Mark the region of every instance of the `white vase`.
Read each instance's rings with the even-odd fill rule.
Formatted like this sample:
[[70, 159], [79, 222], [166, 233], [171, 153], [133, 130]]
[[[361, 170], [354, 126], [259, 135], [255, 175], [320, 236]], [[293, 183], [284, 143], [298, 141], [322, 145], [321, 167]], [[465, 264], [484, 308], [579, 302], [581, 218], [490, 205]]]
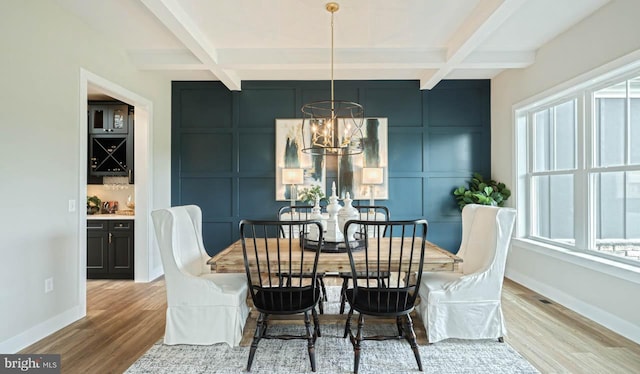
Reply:
[[[344, 232], [345, 224], [350, 220], [356, 220], [360, 218], [359, 211], [354, 207], [352, 205], [353, 200], [350, 197], [350, 195], [348, 191], [344, 200], [344, 207], [339, 211], [338, 216], [338, 224], [342, 232]], [[357, 230], [357, 225], [351, 225], [346, 235], [349, 241], [355, 241], [354, 235]]]
[[332, 187], [332, 194], [329, 198], [329, 203], [326, 208], [329, 217], [326, 222], [326, 233], [325, 240], [331, 242], [340, 242], [344, 240], [341, 228], [338, 222], [338, 213], [341, 211], [342, 207], [338, 202], [338, 198], [336, 192], [335, 182], [333, 182]]
[[[323, 230], [325, 225], [322, 219], [321, 208], [319, 204], [319, 198], [316, 198], [314, 207], [312, 209], [310, 217], [311, 220], [317, 220], [321, 222], [321, 226]], [[314, 240], [318, 240], [319, 236], [318, 227], [315, 225], [311, 225], [309, 229], [309, 239]]]

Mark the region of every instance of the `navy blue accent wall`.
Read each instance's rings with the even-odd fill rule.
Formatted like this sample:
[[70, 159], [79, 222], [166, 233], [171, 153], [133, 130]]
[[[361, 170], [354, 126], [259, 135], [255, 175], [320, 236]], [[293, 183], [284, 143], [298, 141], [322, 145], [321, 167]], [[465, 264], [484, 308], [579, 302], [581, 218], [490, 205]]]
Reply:
[[[275, 118], [301, 118], [300, 107], [306, 102], [329, 99], [330, 95], [329, 81], [250, 81], [242, 83], [242, 91], [232, 92], [219, 82], [172, 82], [172, 205], [198, 204], [203, 210], [203, 238], [209, 254], [215, 254], [239, 238], [238, 224], [241, 218], [275, 219], [278, 208], [287, 203], [275, 201]], [[356, 101], [364, 105], [366, 117], [388, 117], [389, 165], [389, 200], [375, 202], [388, 206], [394, 219], [426, 218], [429, 223], [428, 240], [456, 253], [461, 239], [461, 223], [460, 214], [452, 194], [453, 189], [466, 183], [474, 171], [490, 176], [490, 80], [457, 80], [440, 82], [434, 89], [421, 91], [418, 81], [335, 81], [335, 99]], [[329, 172], [327, 180], [329, 186], [336, 176]]]

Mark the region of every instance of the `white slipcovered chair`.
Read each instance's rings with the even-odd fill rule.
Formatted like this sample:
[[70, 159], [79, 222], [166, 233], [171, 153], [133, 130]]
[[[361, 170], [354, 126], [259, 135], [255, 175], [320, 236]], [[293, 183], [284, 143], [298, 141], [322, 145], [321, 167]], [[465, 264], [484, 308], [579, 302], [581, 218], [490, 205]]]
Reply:
[[501, 295], [506, 259], [515, 220], [516, 211], [510, 208], [506, 208], [469, 204], [464, 207], [462, 213], [462, 242], [457, 255], [463, 259], [460, 272], [424, 272], [420, 292], [421, 302], [417, 308], [425, 324], [429, 343], [434, 343], [447, 338], [472, 339], [487, 339], [496, 338], [502, 341], [506, 331], [501, 305]]
[[249, 311], [246, 301], [248, 286], [245, 274], [213, 274], [206, 262], [209, 258], [204, 248], [202, 237], [202, 214], [199, 206], [189, 205], [157, 210], [151, 213], [164, 269], [167, 297], [166, 325], [164, 343], [169, 345], [180, 344], [207, 345], [223, 342], [236, 347], [242, 338], [242, 333]]

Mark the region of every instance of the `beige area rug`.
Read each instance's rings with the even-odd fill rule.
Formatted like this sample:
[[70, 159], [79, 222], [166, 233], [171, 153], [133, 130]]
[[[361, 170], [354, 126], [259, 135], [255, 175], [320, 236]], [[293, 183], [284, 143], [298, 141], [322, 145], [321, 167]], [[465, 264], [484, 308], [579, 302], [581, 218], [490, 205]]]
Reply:
[[[460, 340], [451, 339], [430, 345], [419, 346], [424, 373], [539, 373], [530, 363], [506, 343], [500, 343], [495, 340]], [[179, 345], [169, 346], [158, 342], [125, 372], [131, 374], [154, 373], [182, 373], [186, 374], [205, 373], [236, 373], [245, 372], [250, 347], [230, 347], [224, 343], [206, 346]], [[258, 346], [251, 373], [311, 373], [306, 344], [304, 340], [262, 340]], [[419, 373], [411, 348], [405, 340], [367, 341], [363, 343], [359, 373]], [[317, 373], [353, 373], [353, 348], [349, 340], [342, 338], [344, 325], [340, 321], [321, 325], [322, 336], [316, 340], [316, 351]], [[365, 325], [365, 335], [397, 333], [395, 324]], [[303, 334], [304, 325], [275, 324], [270, 327], [272, 333]], [[338, 313], [338, 287], [330, 287], [328, 292], [330, 301], [325, 304], [325, 313]]]

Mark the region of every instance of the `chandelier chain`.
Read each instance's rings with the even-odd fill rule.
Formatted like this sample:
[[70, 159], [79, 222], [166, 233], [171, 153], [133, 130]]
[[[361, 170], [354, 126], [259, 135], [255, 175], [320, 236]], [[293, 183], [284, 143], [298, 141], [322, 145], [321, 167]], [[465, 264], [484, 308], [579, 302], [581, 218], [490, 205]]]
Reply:
[[364, 117], [364, 108], [359, 104], [355, 102], [335, 99], [335, 84], [334, 79], [335, 69], [334, 65], [335, 51], [335, 20], [334, 13], [340, 8], [336, 2], [328, 2], [325, 9], [331, 13], [330, 34], [331, 39], [330, 64], [330, 100], [316, 101], [304, 104], [301, 109], [304, 116], [301, 128], [303, 144], [302, 152], [320, 156], [342, 156], [359, 154], [363, 152], [363, 135], [362, 128]]
[[[332, 103], [335, 100], [334, 95], [334, 17], [335, 11], [330, 10], [331, 14], [331, 78], [331, 99]], [[334, 109], [333, 104], [332, 106], [332, 112]]]

